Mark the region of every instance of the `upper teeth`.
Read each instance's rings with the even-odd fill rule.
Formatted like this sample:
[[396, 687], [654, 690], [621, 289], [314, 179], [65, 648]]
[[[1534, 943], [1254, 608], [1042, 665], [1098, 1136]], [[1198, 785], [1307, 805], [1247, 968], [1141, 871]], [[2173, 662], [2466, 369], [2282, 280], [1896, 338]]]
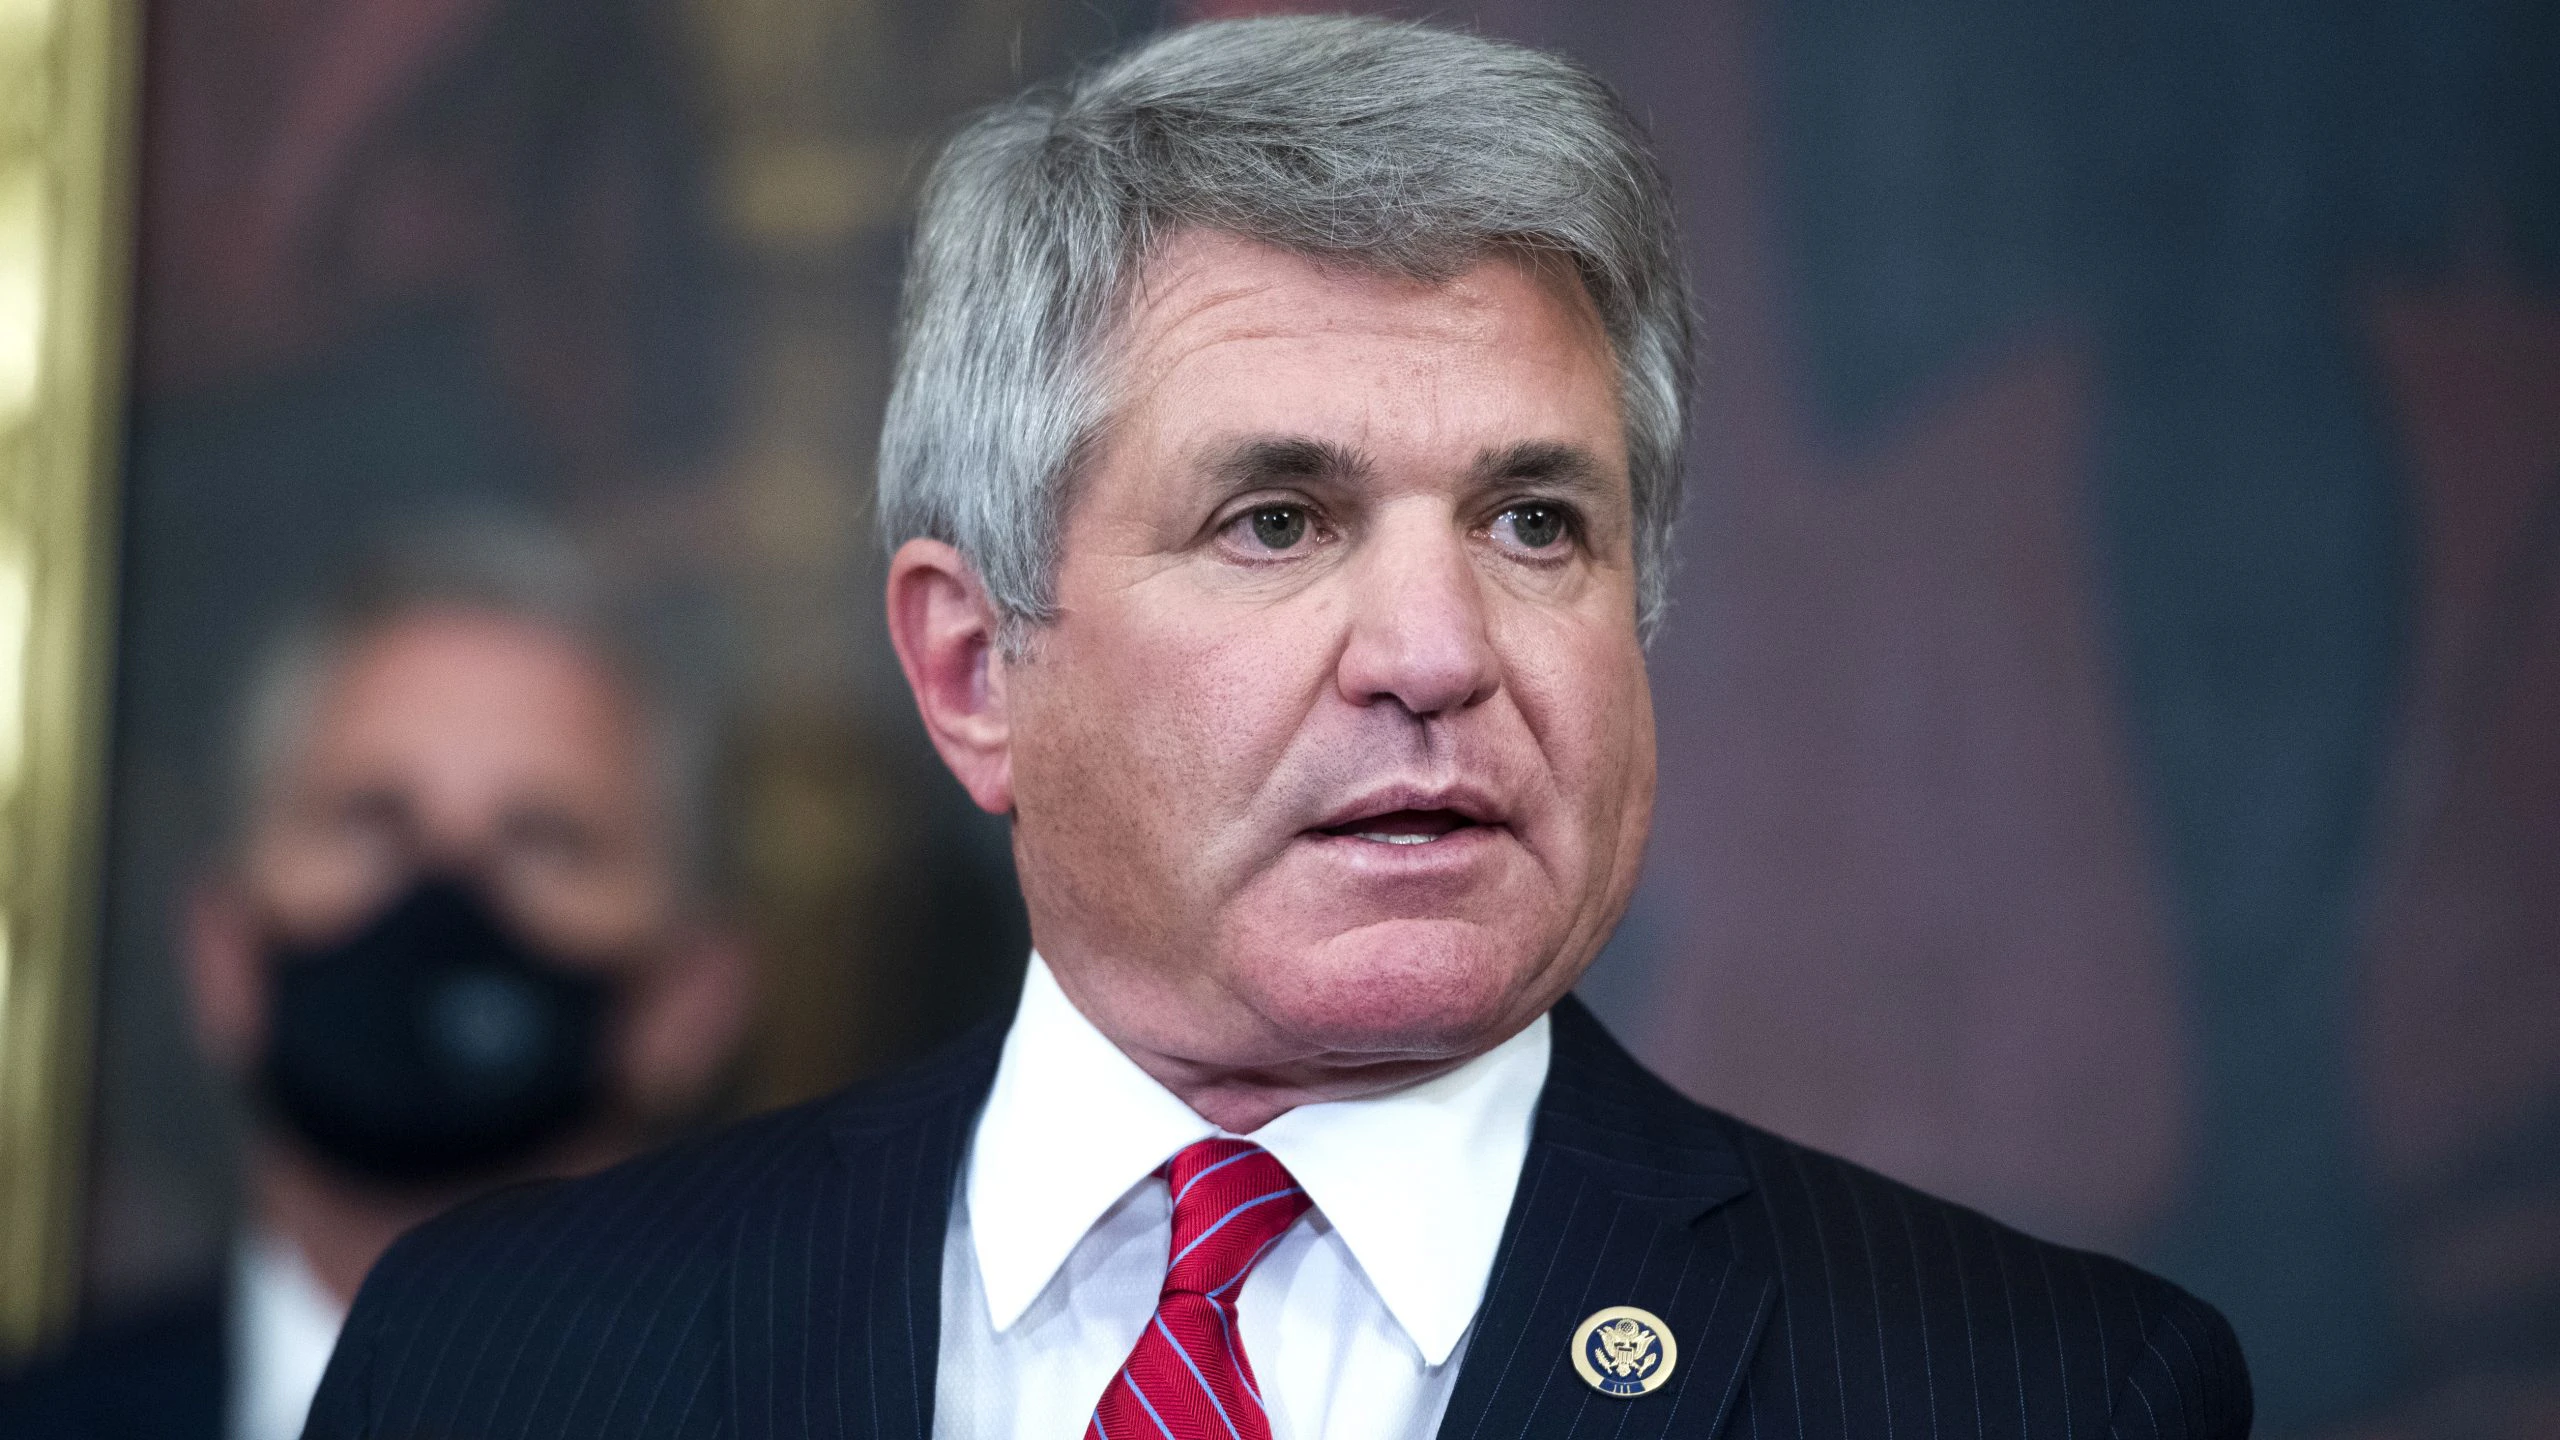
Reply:
[[1442, 837], [1431, 834], [1370, 832], [1358, 832], [1358, 838], [1373, 842], [1404, 845], [1427, 843]]

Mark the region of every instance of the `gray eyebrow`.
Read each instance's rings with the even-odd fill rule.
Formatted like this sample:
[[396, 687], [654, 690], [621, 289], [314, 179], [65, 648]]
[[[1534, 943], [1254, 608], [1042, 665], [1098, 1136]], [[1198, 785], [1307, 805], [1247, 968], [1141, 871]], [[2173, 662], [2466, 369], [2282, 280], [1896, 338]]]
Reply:
[[[1357, 484], [1374, 474], [1374, 462], [1355, 448], [1311, 437], [1269, 436], [1251, 438], [1220, 448], [1206, 468], [1221, 493], [1232, 495], [1270, 486], [1292, 484], [1334, 485]], [[1590, 498], [1613, 493], [1609, 468], [1589, 450], [1573, 444], [1550, 441], [1529, 441], [1481, 451], [1469, 468], [1469, 481], [1476, 490], [1523, 482]]]
[[1357, 451], [1328, 441], [1299, 437], [1257, 437], [1226, 448], [1214, 458], [1209, 468], [1224, 492], [1235, 493], [1287, 482], [1344, 482], [1360, 480], [1373, 472], [1371, 462]]
[[1611, 490], [1607, 468], [1591, 452], [1578, 446], [1556, 442], [1530, 441], [1481, 453], [1472, 468], [1472, 478], [1480, 488], [1508, 481], [1526, 481], [1581, 494], [1599, 494]]

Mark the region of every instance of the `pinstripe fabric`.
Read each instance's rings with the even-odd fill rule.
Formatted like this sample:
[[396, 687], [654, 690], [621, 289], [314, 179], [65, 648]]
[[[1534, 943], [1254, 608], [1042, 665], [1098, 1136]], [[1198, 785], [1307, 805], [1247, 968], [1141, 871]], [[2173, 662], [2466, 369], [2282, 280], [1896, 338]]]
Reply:
[[[1975, 1214], [1691, 1104], [1642, 1070], [1570, 999], [1555, 1011], [1553, 1063], [1504, 1239], [1441, 1431], [1446, 1440], [1795, 1436], [1810, 1440], [2203, 1440], [2246, 1435], [2251, 1411], [2246, 1373], [2227, 1325], [2202, 1302], [2123, 1263], [2038, 1242]], [[1000, 1036], [990, 1029], [901, 1080], [778, 1114], [581, 1182], [513, 1190], [436, 1222], [397, 1245], [368, 1281], [313, 1412], [312, 1440], [928, 1439], [931, 1429], [942, 1235], [971, 1119], [991, 1080]], [[1637, 1305], [1665, 1319], [1679, 1339], [1680, 1363], [1660, 1390], [1626, 1401], [1593, 1393], [1571, 1369], [1567, 1346], [1577, 1320], [1608, 1305]]]
[[[2170, 1285], [2120, 1262], [2039, 1242], [1981, 1216], [1686, 1102], [1623, 1053], [1578, 1003], [1555, 1011], [1555, 1060], [1505, 1246], [1441, 1434], [1449, 1440], [1581, 1436], [1835, 1437], [1839, 1440], [1974, 1440], [2030, 1436], [2074, 1440], [2245, 1437], [2251, 1420], [2247, 1375], [2229, 1328], [2215, 1311]], [[1637, 1304], [1666, 1319], [1680, 1338], [1680, 1370], [1655, 1394], [1623, 1402], [1591, 1393], [1571, 1371], [1563, 1340], [1579, 1317], [1613, 1304]]]

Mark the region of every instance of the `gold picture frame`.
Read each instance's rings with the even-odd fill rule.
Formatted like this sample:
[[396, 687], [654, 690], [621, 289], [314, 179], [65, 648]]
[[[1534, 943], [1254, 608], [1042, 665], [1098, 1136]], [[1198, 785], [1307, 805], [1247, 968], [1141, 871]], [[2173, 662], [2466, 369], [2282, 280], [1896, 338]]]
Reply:
[[139, 10], [136, 0], [0, 0], [0, 1364], [38, 1349], [68, 1326], [76, 1307], [81, 1173], [87, 1132], [99, 849], [112, 644], [113, 560], [129, 283]]

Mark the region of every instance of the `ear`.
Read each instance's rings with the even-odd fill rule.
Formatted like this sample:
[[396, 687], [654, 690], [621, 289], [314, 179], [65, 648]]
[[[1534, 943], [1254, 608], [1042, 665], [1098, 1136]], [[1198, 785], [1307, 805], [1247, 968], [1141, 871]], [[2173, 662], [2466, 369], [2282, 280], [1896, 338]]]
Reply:
[[260, 934], [250, 904], [234, 882], [207, 877], [196, 880], [185, 894], [183, 922], [183, 961], [193, 1033], [204, 1056], [222, 1070], [245, 1072], [264, 1043], [268, 980]]
[[887, 583], [886, 610], [891, 637], [926, 728], [940, 756], [977, 805], [993, 814], [1009, 814], [1013, 807], [1009, 717], [1003, 661], [995, 644], [1000, 619], [973, 569], [953, 546], [927, 538], [907, 541], [893, 558]]

